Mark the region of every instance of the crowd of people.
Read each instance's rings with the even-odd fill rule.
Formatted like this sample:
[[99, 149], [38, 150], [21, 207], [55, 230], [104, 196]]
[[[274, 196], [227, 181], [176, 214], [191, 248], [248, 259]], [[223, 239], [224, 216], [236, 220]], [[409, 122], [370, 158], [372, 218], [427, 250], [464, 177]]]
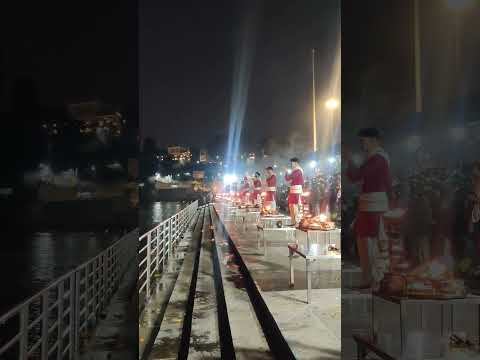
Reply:
[[285, 175], [278, 179], [273, 166], [266, 167], [264, 178], [258, 170], [253, 176], [245, 175], [238, 186], [234, 184], [233, 190], [238, 193], [241, 201], [245, 203], [251, 203], [273, 212], [280, 208], [287, 210], [291, 218], [291, 226], [298, 226], [302, 216], [307, 213], [313, 216], [324, 214], [340, 225], [341, 215], [341, 180], [340, 173], [330, 174], [324, 174], [318, 169], [314, 169], [313, 177], [306, 175], [298, 158], [290, 159], [291, 168], [284, 168]]
[[394, 181], [389, 156], [381, 145], [378, 129], [363, 129], [358, 133], [365, 160], [360, 166], [356, 165], [348, 148], [344, 145], [342, 157], [345, 163], [344, 179], [354, 184], [359, 184], [361, 190], [354, 196], [348, 196], [343, 199], [344, 227], [343, 239], [355, 239], [349, 244], [359, 262], [363, 276], [362, 288], [378, 289], [380, 283], [389, 267], [388, 239], [385, 232], [384, 215], [393, 209], [404, 209], [400, 230], [404, 242], [408, 260], [412, 267], [418, 266], [436, 258], [447, 257], [458, 263], [466, 257], [471, 257], [473, 262], [480, 260], [480, 160], [462, 169], [432, 168], [424, 169], [402, 181]]

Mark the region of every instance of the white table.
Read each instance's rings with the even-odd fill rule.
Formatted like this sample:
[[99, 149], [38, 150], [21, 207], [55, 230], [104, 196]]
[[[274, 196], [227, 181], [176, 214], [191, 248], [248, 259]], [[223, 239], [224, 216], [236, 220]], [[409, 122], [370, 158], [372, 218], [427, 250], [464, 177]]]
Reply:
[[272, 233], [281, 233], [285, 234], [286, 239], [287, 243], [290, 242], [296, 242], [296, 228], [294, 227], [287, 227], [277, 228], [279, 227], [271, 228], [262, 228], [257, 225], [258, 232], [257, 235], [258, 244], [258, 248], [260, 248], [260, 236], [259, 234], [261, 230], [264, 249], [264, 255], [266, 258], [267, 254], [267, 240], [265, 236], [265, 232]]
[[280, 215], [270, 216], [261, 216], [259, 217], [258, 222], [259, 228], [263, 229], [272, 228], [278, 228], [277, 224], [280, 220], [282, 224], [282, 227], [287, 226], [291, 223], [291, 219], [289, 216], [278, 214]]
[[307, 292], [307, 303], [310, 303], [311, 297], [311, 279], [310, 264], [317, 260], [336, 259], [341, 260], [341, 254], [332, 254], [328, 252], [326, 248], [321, 247], [316, 244], [314, 244], [308, 247], [302, 245], [294, 244], [288, 244], [289, 253], [290, 275], [290, 286], [294, 286], [294, 269], [293, 264], [294, 254], [298, 255], [304, 259], [306, 264]]
[[[440, 300], [430, 299], [419, 299], [378, 294], [372, 294], [372, 317], [374, 332], [378, 334], [390, 333], [394, 339], [399, 339], [391, 344], [391, 353], [397, 354], [399, 356], [404, 354], [407, 347], [408, 333], [414, 330], [425, 331], [440, 337], [451, 332], [464, 332], [475, 338], [480, 337], [480, 296], [470, 295], [465, 298]], [[429, 352], [434, 352], [435, 348], [425, 350]], [[390, 349], [383, 349], [379, 346], [381, 350], [386, 352]], [[427, 359], [434, 359], [433, 355]]]
[[260, 216], [260, 211], [254, 210], [255, 211], [248, 210], [244, 215], [243, 223], [244, 225], [244, 231], [247, 230], [248, 226], [248, 225], [250, 222], [257, 223], [258, 219]]

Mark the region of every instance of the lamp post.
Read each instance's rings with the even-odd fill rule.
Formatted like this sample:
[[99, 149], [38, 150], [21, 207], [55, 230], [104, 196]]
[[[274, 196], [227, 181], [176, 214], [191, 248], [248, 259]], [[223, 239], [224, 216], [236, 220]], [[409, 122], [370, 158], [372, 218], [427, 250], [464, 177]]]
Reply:
[[474, 2], [473, 0], [446, 0], [447, 6], [455, 12], [454, 17], [454, 45], [455, 49], [454, 50], [455, 74], [455, 78], [459, 80], [460, 58], [460, 34], [461, 16], [461, 12], [466, 9], [472, 6]]
[[313, 128], [313, 148], [314, 154], [317, 150], [317, 133], [316, 112], [316, 105], [315, 84], [315, 49], [312, 49], [312, 92], [313, 114], [312, 122]]
[[414, 0], [414, 44], [415, 48], [414, 52], [415, 60], [415, 100], [417, 117], [418, 115], [419, 117], [423, 110], [422, 92], [421, 69], [421, 48], [420, 25], [419, 0]]

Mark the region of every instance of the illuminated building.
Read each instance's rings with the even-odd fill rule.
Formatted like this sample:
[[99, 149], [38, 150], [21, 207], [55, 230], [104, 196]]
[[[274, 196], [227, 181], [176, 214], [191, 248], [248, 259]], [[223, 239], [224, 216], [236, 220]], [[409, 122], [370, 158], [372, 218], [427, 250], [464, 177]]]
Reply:
[[199, 161], [202, 162], [206, 162], [208, 161], [208, 157], [207, 150], [201, 150], [200, 152]]
[[190, 150], [187, 148], [179, 146], [169, 146], [167, 150], [169, 155], [171, 156], [172, 160], [177, 161], [179, 161], [190, 162], [192, 156]]
[[66, 123], [62, 121], [52, 121], [48, 122], [43, 122], [42, 127], [46, 133], [50, 136], [56, 136], [60, 135], [63, 131], [67, 124], [68, 123]]
[[99, 131], [107, 132], [110, 136], [117, 137], [121, 136], [125, 122], [122, 116], [119, 112], [115, 111], [109, 106], [96, 101], [92, 101], [90, 102], [86, 102], [74, 104], [70, 104], [68, 108], [70, 115], [78, 124], [80, 133], [87, 135], [94, 135]]

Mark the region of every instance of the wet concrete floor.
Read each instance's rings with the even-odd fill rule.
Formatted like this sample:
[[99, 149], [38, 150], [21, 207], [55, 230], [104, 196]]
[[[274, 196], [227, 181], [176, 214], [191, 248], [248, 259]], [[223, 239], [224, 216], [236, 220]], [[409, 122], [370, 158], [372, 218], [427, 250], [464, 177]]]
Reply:
[[[230, 220], [223, 220], [229, 235], [236, 247], [249, 271], [261, 291], [262, 296], [285, 338], [297, 359], [341, 359], [341, 263], [340, 259], [315, 262], [312, 268], [312, 283], [313, 291], [311, 304], [306, 303], [306, 285], [305, 262], [302, 258], [294, 261], [295, 275], [295, 287], [289, 288], [289, 264], [287, 243], [292, 242], [279, 232], [275, 233], [275, 237], [267, 242], [268, 249], [266, 256], [262, 240], [259, 247], [258, 232], [253, 223], [245, 227]], [[222, 204], [214, 204], [221, 219], [228, 218], [223, 210]], [[306, 243], [306, 236], [302, 233], [297, 231], [297, 241]]]

